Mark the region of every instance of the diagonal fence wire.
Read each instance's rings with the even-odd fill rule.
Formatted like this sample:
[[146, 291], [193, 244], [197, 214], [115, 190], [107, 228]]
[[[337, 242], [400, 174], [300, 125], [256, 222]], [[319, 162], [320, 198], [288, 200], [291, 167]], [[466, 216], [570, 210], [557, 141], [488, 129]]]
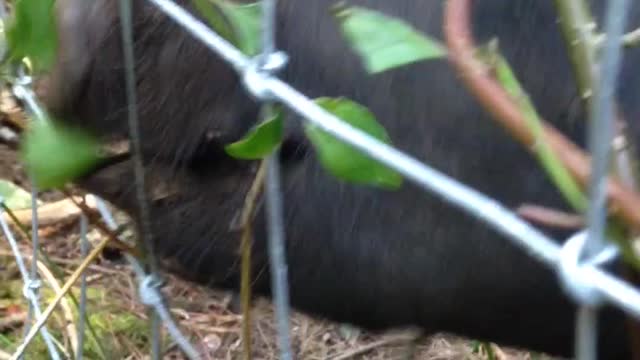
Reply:
[[[564, 258], [571, 258], [568, 253], [576, 259], [572, 274], [569, 278], [598, 293], [602, 298], [618, 306], [636, 318], [640, 318], [640, 293], [624, 282], [598, 268], [601, 264], [613, 259], [618, 253], [610, 247], [605, 248], [606, 256], [599, 252], [599, 256], [578, 266], [577, 262], [584, 246], [592, 246], [592, 239], [602, 238], [602, 230], [596, 226], [604, 226], [604, 213], [594, 209], [590, 219], [591, 232], [578, 234], [567, 241], [565, 248], [561, 248], [554, 241], [523, 221], [499, 203], [445, 175], [440, 173], [398, 150], [373, 138], [343, 122], [338, 118], [328, 113], [291, 87], [275, 77], [272, 72], [253, 65], [252, 61], [206, 26], [170, 0], [148, 0], [204, 43], [237, 70], [243, 78], [250, 93], [263, 100], [268, 98], [276, 100], [301, 115], [304, 120], [312, 123], [397, 171], [427, 191], [435, 193], [446, 201], [465, 210], [473, 216], [485, 222], [526, 250], [534, 257], [551, 267], [560, 269]], [[277, 200], [269, 205], [270, 245], [284, 238], [281, 220], [277, 219], [281, 210], [281, 196], [276, 162], [276, 167], [271, 179], [267, 181], [267, 202], [271, 195]], [[615, 83], [616, 65], [618, 52], [614, 27], [622, 21], [615, 19], [615, 4], [610, 4], [607, 32], [612, 35], [605, 54], [605, 74], [604, 87]], [[273, 282], [275, 288], [286, 284], [286, 265], [278, 260], [278, 255], [284, 261], [282, 242], [280, 249], [270, 253], [272, 266], [281, 265], [279, 275], [275, 270]], [[611, 115], [606, 91], [599, 101], [600, 126], [606, 126], [606, 117]], [[288, 324], [278, 328], [283, 359], [288, 355]], [[141, 295], [146, 281], [147, 285], [152, 282], [141, 266], [133, 258], [129, 258], [141, 281]], [[602, 150], [602, 144], [609, 145], [606, 135], [599, 145], [592, 144], [594, 151], [602, 157], [606, 168], [607, 149]], [[597, 184], [605, 175], [593, 171], [592, 201], [597, 202]], [[273, 55], [276, 47], [265, 33], [263, 54]], [[279, 294], [282, 308], [280, 314], [288, 313], [288, 294], [284, 292]], [[275, 9], [275, 3], [265, 0], [265, 21], [268, 25], [270, 9]], [[578, 328], [595, 330], [595, 323], [583, 318], [589, 321], [576, 323]], [[591, 358], [595, 348], [578, 350], [579, 358]], [[103, 217], [107, 218], [104, 204], [100, 201], [98, 205]], [[164, 323], [175, 325], [169, 316]], [[621, 0], [617, 4], [619, 12], [624, 5]], [[197, 359], [195, 351], [188, 356]], [[159, 290], [154, 285], [148, 288]]]
[[[180, 349], [191, 359], [201, 359], [200, 355], [181, 332], [169, 312], [159, 289], [159, 279], [152, 275], [148, 275], [140, 262], [134, 257], [129, 254], [125, 254], [127, 260], [132, 267], [139, 281], [139, 291], [142, 301], [145, 305], [152, 306], [154, 310], [167, 328], [167, 330]], [[108, 228], [115, 231], [119, 228], [117, 223], [103, 200], [97, 199], [97, 209]]]
[[[25, 264], [16, 240], [4, 217], [4, 208], [0, 207], [0, 226], [4, 235], [8, 241], [14, 256], [24, 284], [23, 292], [24, 296], [27, 300], [29, 305], [36, 317], [41, 317], [41, 309], [39, 305], [38, 297], [35, 292], [32, 285], [33, 281]], [[53, 338], [45, 325], [40, 329], [40, 333], [44, 341], [48, 351], [52, 359], [57, 360], [61, 359], [59, 354], [53, 341]], [[4, 199], [0, 198], [0, 203], [4, 203]], [[36, 261], [34, 257], [33, 259], [34, 263]]]
[[[376, 139], [344, 122], [335, 116], [327, 112], [305, 96], [284, 82], [268, 74], [256, 72], [249, 59], [236, 48], [185, 10], [170, 0], [148, 0], [229, 64], [245, 79], [250, 78], [253, 85], [248, 87], [250, 92], [259, 94], [265, 92], [301, 116], [303, 120], [311, 123], [398, 172], [425, 190], [434, 193], [447, 202], [466, 211], [470, 215], [484, 222], [519, 246], [531, 256], [551, 267], [557, 269], [561, 248], [557, 243], [523, 220], [498, 202], [448, 176], [441, 173], [399, 150]], [[579, 267], [580, 275], [588, 280], [590, 285], [599, 290], [607, 301], [618, 306], [633, 317], [640, 318], [640, 293], [627, 283], [618, 279], [599, 268], [593, 263], [589, 262]]]
[[[39, 226], [38, 215], [38, 191], [32, 175], [28, 174], [31, 181], [31, 235], [32, 251], [31, 266], [28, 273], [21, 271], [25, 287], [24, 295], [29, 299], [28, 303], [28, 307], [23, 334], [25, 338], [29, 332], [31, 321], [34, 315], [38, 318], [41, 314], [39, 303], [39, 290], [41, 283], [38, 278], [38, 267], [37, 269], [39, 246], [39, 235], [38, 230]], [[32, 78], [27, 73], [23, 62], [13, 67], [16, 73], [12, 90], [15, 96], [26, 104], [26, 109], [28, 113], [37, 119], [44, 119], [43, 111], [37, 105], [35, 101], [35, 96], [31, 90]], [[55, 349], [52, 338], [47, 329], [43, 327], [42, 331], [42, 335], [50, 355], [54, 359], [60, 359], [60, 356]], [[14, 238], [10, 231], [3, 226], [3, 231], [10, 243]], [[14, 248], [14, 256], [19, 256], [19, 253], [15, 252], [18, 248]]]

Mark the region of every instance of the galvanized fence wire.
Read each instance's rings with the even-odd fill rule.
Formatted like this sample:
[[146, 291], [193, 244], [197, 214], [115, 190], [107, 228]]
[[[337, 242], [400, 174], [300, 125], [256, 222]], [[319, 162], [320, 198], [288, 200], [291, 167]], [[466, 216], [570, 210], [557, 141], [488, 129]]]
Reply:
[[[151, 307], [162, 321], [178, 347], [191, 359], [200, 359], [200, 356], [196, 349], [191, 345], [186, 337], [182, 334], [167, 308], [166, 302], [160, 290], [163, 283], [161, 279], [154, 273], [147, 273], [141, 263], [134, 257], [129, 254], [124, 255], [134, 271], [139, 282], [139, 295], [142, 303], [147, 306]], [[113, 231], [117, 231], [118, 225], [110, 211], [103, 200], [97, 198], [96, 205], [97, 209], [108, 228]], [[156, 352], [151, 359], [159, 359], [160, 352]], [[155, 330], [152, 335], [154, 336], [160, 336]], [[159, 345], [159, 339], [153, 341]]]
[[[278, 158], [278, 149], [267, 158], [267, 171], [265, 181], [265, 197], [267, 213], [269, 255], [272, 287], [274, 291], [274, 298], [278, 337], [281, 357], [284, 360], [291, 360], [292, 356], [289, 332], [289, 314], [290, 310], [287, 268], [285, 250], [285, 236], [283, 220], [283, 202], [280, 184], [280, 166]], [[262, 55], [257, 59], [259, 67], [255, 70], [272, 76], [286, 64], [286, 56], [276, 52], [275, 35], [276, 12], [277, 0], [262, 0]], [[263, 116], [265, 121], [272, 117], [273, 109], [272, 99], [265, 97], [263, 101]]]
[[[592, 171], [589, 191], [590, 201], [587, 213], [588, 227], [587, 236], [575, 247], [575, 251], [564, 251], [564, 261], [560, 262], [560, 274], [568, 292], [580, 306], [576, 320], [575, 353], [577, 358], [587, 360], [595, 360], [597, 356], [597, 340], [598, 308], [602, 303], [601, 294], [575, 272], [576, 266], [561, 266], [571, 261], [578, 265], [583, 256], [592, 257], [602, 252], [606, 245], [605, 238], [605, 231], [607, 219], [607, 195], [606, 190], [613, 134], [614, 97], [616, 82], [621, 65], [622, 40], [628, 18], [630, 4], [630, 0], [609, 0], [607, 4], [605, 27], [606, 41], [604, 45], [599, 72], [592, 70], [595, 80], [595, 99], [591, 103], [588, 133], [589, 148], [592, 155]], [[571, 241], [566, 241], [565, 250], [571, 246]]]
[[[37, 266], [38, 260], [39, 241], [38, 228], [38, 208], [37, 197], [38, 193], [37, 186], [31, 181], [31, 209], [32, 213], [31, 230], [32, 251], [31, 266], [28, 273], [21, 269], [21, 274], [25, 283], [25, 288], [24, 295], [29, 299], [27, 315], [25, 322], [24, 335], [26, 337], [28, 333], [32, 318], [35, 312], [36, 317], [42, 316], [39, 304], [39, 290], [41, 283], [38, 277], [38, 270]], [[26, 104], [27, 111], [36, 118], [43, 119], [43, 114], [41, 109], [37, 106], [33, 92], [31, 88], [32, 78], [25, 73], [25, 68], [21, 64], [15, 68], [17, 76], [13, 85], [12, 90], [15, 96]], [[3, 224], [3, 231], [11, 246], [19, 266], [23, 262], [13, 235], [8, 227]], [[50, 354], [53, 359], [59, 359], [60, 357], [53, 343], [52, 338], [47, 329], [43, 327], [41, 333]], [[28, 176], [32, 179], [32, 175]]]
[[[82, 360], [83, 358], [85, 322], [86, 307], [87, 299], [87, 275], [86, 271], [82, 273], [80, 280], [80, 297], [78, 313], [77, 333], [78, 339], [78, 348], [74, 358], [77, 360]], [[82, 259], [86, 258], [89, 252], [89, 246], [90, 246], [87, 235], [88, 231], [88, 217], [83, 213], [80, 217], [79, 225], [80, 239], [80, 249]]]
[[[45, 112], [39, 104], [32, 88], [33, 79], [28, 74], [23, 63], [16, 66], [14, 78], [12, 79], [13, 85], [11, 89], [14, 95], [25, 104], [25, 109], [31, 116], [35, 120], [41, 122], [47, 121]], [[28, 279], [25, 282], [27, 288], [33, 288], [33, 283], [36, 282], [39, 288], [40, 281], [34, 276], [37, 276], [37, 265], [39, 249], [38, 220], [37, 185], [32, 180], [31, 185], [31, 198], [32, 222], [31, 226], [32, 244], [32, 261], [31, 272]], [[86, 274], [82, 275], [80, 294], [80, 301], [78, 315], [78, 337], [77, 341], [78, 347], [76, 357], [78, 359], [82, 359], [82, 351], [84, 343], [84, 321], [86, 313]], [[38, 303], [37, 293], [33, 289], [29, 296], [33, 297], [36, 301], [30, 301], [24, 332], [25, 339], [29, 331], [31, 320], [31, 312], [35, 310], [36, 320], [42, 315]], [[82, 256], [85, 257], [88, 251], [88, 242], [86, 236], [87, 230], [86, 219], [83, 215], [80, 220], [80, 228], [81, 248]], [[54, 360], [60, 358], [57, 352], [51, 353], [52, 347], [49, 345], [51, 341], [46, 326], [42, 326], [42, 331], [49, 352]], [[3, 226], [3, 231], [10, 243], [14, 237], [9, 228]], [[17, 258], [21, 254], [14, 252], [18, 250], [17, 247], [13, 250], [19, 265], [22, 261]], [[21, 346], [25, 346], [24, 342]]]
[[[633, 317], [640, 318], [640, 293], [631, 286], [602, 270], [600, 266], [615, 259], [620, 252], [613, 244], [606, 245], [603, 239], [606, 214], [603, 186], [607, 172], [611, 136], [612, 98], [620, 61], [620, 44], [629, 4], [628, 0], [611, 0], [608, 6], [606, 22], [606, 39], [593, 112], [595, 116], [590, 125], [590, 149], [593, 154], [593, 171], [590, 190], [589, 228], [570, 237], [562, 247], [494, 200], [433, 169], [410, 156], [362, 132], [322, 109], [312, 101], [276, 77], [274, 73], [286, 63], [286, 54], [276, 51], [274, 40], [275, 0], [263, 0], [263, 53], [253, 59], [249, 58], [189, 13], [170, 0], [148, 0], [216, 53], [239, 73], [249, 93], [265, 103], [264, 117], [269, 117], [269, 109], [273, 102], [281, 103], [308, 121], [397, 171], [425, 190], [460, 208], [497, 230], [538, 260], [556, 269], [569, 294], [581, 305], [576, 322], [576, 354], [579, 359], [595, 359], [596, 345], [597, 308], [605, 302], [618, 306]], [[284, 261], [284, 231], [282, 221], [282, 194], [279, 187], [279, 169], [276, 158], [273, 154], [269, 159], [268, 175], [265, 187], [269, 233], [269, 250], [278, 324], [278, 333], [282, 358], [291, 359], [288, 331], [288, 316], [289, 310], [286, 265]], [[200, 357], [177, 328], [166, 307], [160, 291], [161, 282], [155, 273], [148, 273], [132, 256], [127, 256], [140, 282], [140, 297], [146, 305], [153, 307], [180, 348], [191, 358]], [[118, 227], [103, 202], [98, 199], [98, 208], [109, 227], [114, 230]], [[32, 92], [23, 100], [31, 107], [30, 101], [35, 101]], [[14, 93], [19, 96], [20, 88], [14, 87]], [[3, 231], [10, 231], [3, 221]], [[154, 350], [154, 358], [160, 355]]]
[[[41, 310], [38, 296], [34, 289], [40, 285], [34, 286], [37, 281], [34, 281], [29, 272], [21, 254], [18, 244], [13, 233], [4, 217], [4, 208], [0, 208], [0, 224], [2, 231], [10, 246], [17, 263], [20, 274], [24, 283], [23, 292], [24, 297], [26, 298], [30, 308], [34, 312], [36, 317], [41, 316]], [[61, 359], [54, 343], [53, 337], [45, 326], [40, 329], [40, 333], [44, 341], [51, 358], [57, 360]], [[4, 199], [0, 197], [0, 203], [4, 203]], [[36, 260], [34, 255], [32, 262], [35, 262]]]
[[[134, 68], [134, 54], [131, 0], [120, 0], [119, 3], [122, 46], [124, 57], [127, 104], [127, 114], [129, 130], [129, 135], [132, 151], [132, 159], [134, 174], [135, 193], [137, 200], [141, 232], [137, 247], [142, 250], [142, 255], [144, 259], [144, 269], [149, 275], [142, 283], [146, 286], [140, 288], [141, 299], [145, 305], [155, 308], [162, 308], [162, 299], [159, 290], [163, 283], [156, 274], [158, 268], [153, 245], [148, 207], [145, 190], [145, 180], [139, 132], [139, 124], [137, 110], [137, 97], [135, 89], [136, 78]], [[160, 313], [156, 311], [150, 311], [151, 347], [151, 357], [159, 360], [161, 351], [161, 341], [160, 330], [161, 324], [159, 320]]]
[[[201, 359], [200, 355], [181, 332], [172, 317], [160, 290], [163, 284], [161, 277], [154, 272], [148, 272], [144, 265], [134, 257], [127, 253], [126, 258], [134, 271], [139, 283], [139, 296], [142, 303], [152, 309], [151, 327], [152, 359], [156, 360], [162, 358], [161, 347], [160, 325], [164, 324], [175, 343], [190, 359]], [[3, 210], [0, 208], [0, 225], [5, 236], [9, 241], [25, 284], [25, 295], [35, 310], [36, 319], [40, 317], [41, 313], [37, 298], [32, 289], [33, 281], [29, 281], [30, 277], [21, 255], [15, 238], [3, 216]], [[45, 112], [38, 102], [31, 88], [31, 81], [24, 71], [18, 71], [12, 89], [14, 94], [24, 102], [27, 109], [37, 121], [48, 121]], [[84, 341], [84, 323], [86, 308], [86, 272], [81, 277], [78, 325], [78, 352], [75, 359], [82, 359], [82, 352]], [[108, 228], [114, 231], [118, 230], [118, 226], [103, 200], [96, 197], [97, 208]], [[80, 221], [81, 252], [83, 257], [87, 255], [89, 247], [87, 236], [88, 219], [82, 214]], [[46, 326], [42, 326], [41, 331], [52, 359], [59, 360], [60, 356], [57, 352], [51, 336], [47, 330]], [[35, 255], [38, 250], [36, 242], [32, 261], [36, 261]], [[32, 232], [37, 232], [37, 227], [32, 227]], [[23, 343], [19, 348], [25, 347], [29, 344]], [[37, 201], [33, 207], [37, 212]], [[0, 203], [4, 201], [0, 197]]]
[[[37, 251], [39, 247], [39, 235], [37, 229], [39, 228], [37, 199], [38, 191], [37, 187], [33, 181], [31, 181], [31, 198], [32, 220], [31, 226], [32, 248], [32, 260], [30, 272], [30, 282], [37, 284], [32, 288], [37, 297], [39, 285], [37, 267]], [[17, 69], [19, 76], [19, 81], [14, 85], [13, 92], [18, 98], [27, 103], [27, 110], [34, 116], [39, 119], [43, 119], [43, 113], [35, 102], [35, 98], [32, 89], [31, 91], [32, 78], [25, 74], [25, 67], [20, 65]], [[33, 310], [32, 306], [29, 306], [25, 331], [25, 337], [28, 332], [28, 329]], [[32, 175], [28, 175], [32, 179]]]
[[[216, 53], [239, 73], [249, 93], [259, 99], [274, 99], [300, 115], [302, 119], [315, 125], [396, 171], [425, 190], [434, 193], [449, 203], [462, 209], [504, 235], [535, 258], [557, 270], [562, 248], [554, 241], [526, 222], [498, 202], [436, 170], [387, 144], [381, 142], [332, 115], [284, 82], [267, 72], [258, 71], [254, 60], [249, 58], [199, 20], [170, 0], [147, 0], [150, 2]], [[586, 281], [585, 284], [601, 293], [603, 299], [619, 307], [632, 316], [640, 319], [640, 293], [624, 281], [618, 279], [599, 268], [597, 263], [588, 260], [577, 267], [575, 275]], [[607, 249], [607, 254], [616, 253], [613, 249]]]

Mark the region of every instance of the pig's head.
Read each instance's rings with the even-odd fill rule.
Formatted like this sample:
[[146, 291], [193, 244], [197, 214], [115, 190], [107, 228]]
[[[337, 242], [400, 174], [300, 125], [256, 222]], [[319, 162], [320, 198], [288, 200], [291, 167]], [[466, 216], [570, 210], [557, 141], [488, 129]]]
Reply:
[[[134, 42], [137, 106], [154, 236], [160, 256], [178, 258], [178, 265], [188, 265], [190, 273], [209, 275], [200, 281], [221, 281], [234, 279], [212, 278], [233, 268], [237, 261], [238, 235], [237, 218], [255, 171], [255, 163], [233, 159], [225, 153], [224, 146], [241, 138], [256, 121], [259, 105], [248, 96], [234, 71], [198, 41], [148, 2], [135, 0], [133, 5]], [[56, 5], [60, 43], [57, 61], [49, 76], [44, 103], [55, 119], [89, 131], [106, 142], [128, 140], [128, 128], [125, 74], [119, 16], [118, 2], [107, 0], [59, 0]], [[130, 157], [120, 156], [117, 160], [99, 167], [78, 182], [80, 186], [106, 199], [135, 217], [137, 206], [134, 190], [134, 179]], [[190, 1], [176, 2], [190, 9]]]
[[[246, 93], [233, 70], [185, 30], [146, 1], [133, 1], [134, 47], [137, 100], [137, 109], [145, 154], [176, 164], [186, 163], [207, 151], [216, 156], [225, 144], [239, 139], [256, 120], [258, 106]], [[126, 138], [128, 129], [125, 84], [125, 74], [119, 16], [118, 2], [105, 1], [62, 0], [56, 3], [60, 44], [58, 60], [51, 74], [49, 88], [46, 98], [46, 105], [57, 118], [87, 128], [99, 136], [111, 139]], [[177, 2], [190, 9], [190, 0]]]

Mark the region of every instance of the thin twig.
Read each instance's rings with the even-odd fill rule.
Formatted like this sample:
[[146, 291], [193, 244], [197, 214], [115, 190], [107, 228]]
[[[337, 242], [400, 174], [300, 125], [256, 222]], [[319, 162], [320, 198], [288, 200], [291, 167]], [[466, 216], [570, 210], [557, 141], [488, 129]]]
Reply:
[[560, 229], [577, 230], [581, 228], [585, 225], [585, 220], [583, 216], [554, 209], [533, 204], [522, 204], [516, 209], [516, 213], [528, 221], [534, 222], [543, 225]]
[[640, 45], [640, 28], [637, 29], [632, 31], [626, 34], [623, 38], [623, 44], [627, 47], [634, 47]]
[[251, 244], [253, 235], [252, 232], [252, 220], [257, 204], [257, 200], [263, 185], [265, 179], [266, 169], [266, 160], [261, 160], [259, 167], [253, 182], [248, 192], [245, 200], [241, 217], [241, 223], [242, 231], [240, 248], [241, 254], [241, 304], [243, 316], [242, 325], [243, 346], [244, 356], [246, 360], [251, 359], [251, 319], [250, 315], [251, 291]]
[[330, 358], [330, 360], [346, 360], [381, 347], [387, 346], [392, 344], [401, 343], [407, 342], [415, 340], [415, 337], [409, 336], [396, 336], [374, 342], [343, 353]]
[[[635, 47], [640, 45], [640, 28], [639, 28], [625, 34], [622, 39], [623, 45], [628, 48]], [[604, 43], [606, 39], [606, 34], [599, 34], [596, 39], [595, 44], [596, 46], [601, 47]]]
[[[74, 321], [73, 314], [67, 299], [63, 298], [61, 301], [60, 305], [63, 311], [66, 330], [68, 334], [72, 349], [74, 354], [76, 354], [78, 349], [78, 345], [76, 328]], [[37, 265], [40, 272], [44, 278], [49, 284], [53, 290], [57, 294], [61, 292], [60, 284], [49, 269], [41, 261], [37, 261]]]
[[[7, 214], [9, 214], [13, 222], [22, 233], [26, 239], [30, 238], [30, 231], [15, 215], [11, 209], [6, 206], [5, 203], [0, 204]], [[84, 314], [84, 321], [86, 321], [88, 325], [88, 329], [91, 335], [91, 338], [94, 342], [98, 354], [102, 359], [106, 359], [103, 347], [99, 341], [94, 328], [86, 314]], [[64, 276], [63, 272], [48, 255], [42, 248], [38, 248], [38, 254], [42, 257], [46, 264], [54, 270], [56, 276], [60, 277]], [[73, 293], [69, 293], [69, 296], [77, 310], [78, 307], [78, 302]], [[26, 256], [31, 256], [31, 261], [34, 256], [28, 255]]]
[[29, 344], [37, 334], [39, 330], [46, 322], [62, 299], [67, 293], [92, 261], [97, 257], [110, 241], [109, 239], [104, 239], [93, 249], [76, 270], [69, 278], [60, 291], [38, 319], [25, 338], [23, 343], [13, 355], [10, 360], [17, 360], [24, 352]]
[[[70, 221], [81, 214], [81, 209], [74, 205], [74, 203], [79, 201], [79, 197], [75, 197], [74, 201], [67, 198], [57, 201], [43, 204], [38, 207], [38, 218], [40, 227], [44, 227], [58, 224], [62, 222]], [[30, 208], [13, 210], [13, 216], [8, 213], [3, 215], [7, 221], [15, 222], [16, 218], [22, 223], [27, 223], [31, 222], [32, 216], [32, 209]], [[86, 202], [88, 209], [95, 209], [95, 201], [93, 197], [91, 197]]]
[[107, 227], [100, 219], [98, 213], [90, 208], [84, 203], [80, 201], [75, 201], [75, 198], [65, 189], [61, 189], [61, 192], [76, 205], [85, 214], [92, 225], [99, 229], [102, 233], [108, 237], [111, 244], [119, 249], [130, 253], [134, 256], [139, 256], [139, 250], [121, 241], [114, 232]]

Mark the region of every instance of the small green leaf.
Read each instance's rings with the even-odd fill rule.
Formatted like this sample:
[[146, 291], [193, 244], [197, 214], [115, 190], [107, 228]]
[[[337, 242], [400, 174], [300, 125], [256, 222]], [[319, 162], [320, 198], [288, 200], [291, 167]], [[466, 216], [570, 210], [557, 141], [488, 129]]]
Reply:
[[223, 38], [238, 47], [237, 39], [231, 24], [228, 21], [224, 15], [218, 4], [210, 0], [193, 0], [196, 10], [201, 13], [215, 32]]
[[239, 4], [232, 1], [224, 0], [193, 0], [197, 10], [202, 14], [209, 23], [214, 31], [240, 49], [245, 55], [250, 56], [257, 55], [260, 51], [261, 41], [261, 32], [262, 8], [259, 2], [243, 4]]
[[36, 183], [40, 189], [60, 187], [69, 181], [85, 174], [95, 164], [100, 160], [99, 153], [100, 147], [98, 142], [88, 135], [78, 130], [57, 125], [50, 122], [34, 122], [34, 125], [27, 132], [23, 141], [21, 152], [28, 171], [33, 176]]
[[366, 68], [370, 73], [377, 73], [412, 63], [431, 59], [440, 58], [446, 55], [446, 48], [434, 39], [421, 33], [409, 24], [399, 19], [374, 11], [359, 7], [346, 7], [339, 5], [334, 8], [334, 15], [340, 23], [342, 32], [350, 44], [363, 60]]
[[238, 43], [236, 44], [245, 55], [252, 56], [258, 54], [261, 49], [261, 35], [262, 7], [260, 2], [244, 4], [238, 4], [231, 1], [219, 0], [215, 0], [223, 11], [225, 15], [229, 20], [236, 35]]
[[241, 159], [260, 159], [268, 155], [281, 144], [283, 129], [283, 123], [282, 112], [278, 111], [275, 115], [268, 120], [260, 124], [249, 132], [243, 139], [225, 146], [225, 150], [230, 156]]
[[8, 180], [0, 179], [0, 195], [3, 199], [7, 207], [13, 210], [24, 209], [31, 207], [31, 194], [27, 191], [16, 185]]
[[[312, 143], [318, 155], [321, 164], [332, 174], [338, 178], [350, 182], [377, 186], [395, 190], [401, 186], [403, 179], [398, 173], [368, 156], [352, 146], [347, 144], [316, 126], [307, 123], [305, 127], [305, 133]], [[340, 118], [351, 125], [385, 143], [391, 143], [386, 131], [377, 121], [373, 114], [366, 108], [345, 98], [319, 98], [314, 101], [329, 112]]]
[[46, 71], [54, 62], [58, 44], [57, 29], [55, 25], [55, 17], [54, 6], [55, 0], [17, 0], [15, 3], [15, 17], [7, 29], [7, 39], [9, 51], [11, 59], [18, 61], [26, 57], [30, 59], [36, 72]]

